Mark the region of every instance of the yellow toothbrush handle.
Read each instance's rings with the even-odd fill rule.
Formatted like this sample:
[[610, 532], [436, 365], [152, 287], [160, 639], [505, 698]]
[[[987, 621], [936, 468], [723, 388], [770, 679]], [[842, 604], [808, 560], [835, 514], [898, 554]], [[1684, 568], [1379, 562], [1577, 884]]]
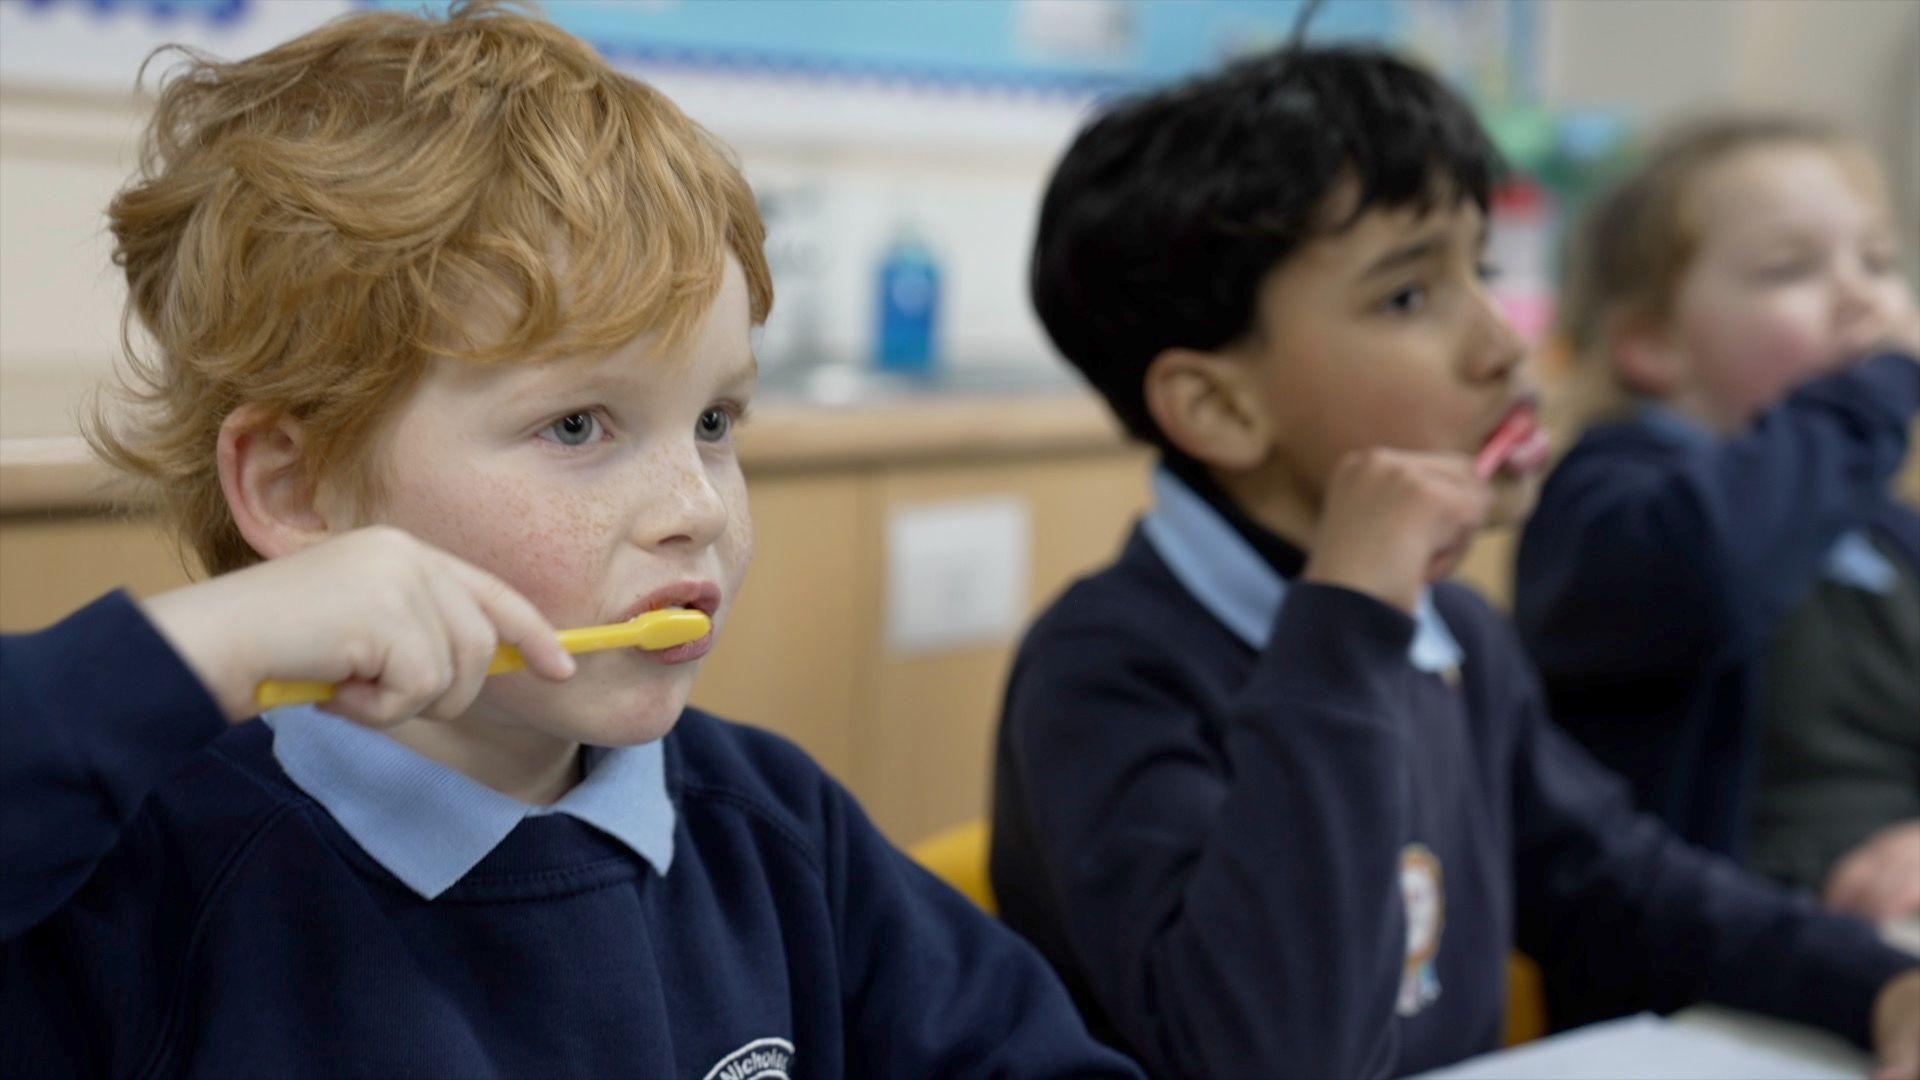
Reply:
[[[669, 608], [644, 613], [624, 623], [572, 629], [559, 632], [556, 637], [563, 649], [573, 654], [629, 647], [658, 650], [695, 641], [711, 630], [710, 618], [698, 610]], [[267, 679], [256, 688], [255, 704], [262, 709], [329, 700], [335, 689], [333, 682]], [[527, 664], [516, 646], [500, 645], [488, 669], [489, 676], [522, 670]]]
[[261, 682], [256, 690], [255, 703], [262, 710], [288, 705], [313, 703], [330, 699], [336, 687], [333, 683], [322, 681], [288, 680], [268, 679]]
[[[620, 648], [637, 647], [653, 651], [688, 643], [704, 636], [711, 628], [710, 620], [704, 613], [691, 609], [669, 608], [645, 613], [626, 622], [559, 631], [557, 638], [563, 649], [574, 654]], [[525, 659], [516, 647], [504, 644], [498, 648], [487, 672], [492, 676], [525, 668]]]

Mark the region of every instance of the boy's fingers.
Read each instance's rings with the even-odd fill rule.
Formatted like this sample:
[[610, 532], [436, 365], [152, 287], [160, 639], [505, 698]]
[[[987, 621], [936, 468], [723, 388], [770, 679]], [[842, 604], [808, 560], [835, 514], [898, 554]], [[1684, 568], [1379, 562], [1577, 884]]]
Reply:
[[1477, 483], [1478, 479], [1473, 468], [1473, 460], [1469, 455], [1443, 451], [1379, 451], [1384, 460], [1396, 463], [1424, 475], [1442, 477], [1466, 483]]
[[338, 682], [331, 698], [322, 705], [327, 710], [373, 727], [386, 727], [412, 717], [451, 676], [451, 661], [442, 642], [428, 642], [437, 635], [439, 616], [429, 598], [417, 589], [399, 588], [400, 603], [394, 607], [379, 634], [377, 651], [359, 661], [366, 665]]
[[451, 655], [441, 634], [429, 623], [416, 621], [393, 642], [382, 669], [369, 680], [365, 693], [353, 693], [354, 684], [343, 687], [347, 695], [343, 701], [339, 690], [334, 697], [343, 708], [357, 711], [341, 713], [380, 726], [388, 726], [418, 716], [429, 703], [439, 696], [452, 679], [453, 669]]
[[378, 729], [392, 726], [411, 717], [402, 699], [392, 691], [372, 682], [361, 680], [338, 683], [331, 698], [319, 706], [324, 710], [342, 716], [364, 726]]
[[377, 706], [378, 688], [371, 683], [355, 680], [336, 684], [330, 698], [318, 705], [323, 710], [348, 719], [367, 727], [378, 728], [389, 726], [390, 722], [383, 717]]
[[469, 590], [449, 576], [433, 573], [430, 580], [451, 665], [451, 676], [446, 686], [422, 711], [423, 715], [441, 719], [453, 718], [463, 713], [480, 693], [498, 636], [495, 628]]
[[559, 645], [555, 630], [534, 605], [496, 577], [455, 558], [454, 570], [495, 629], [499, 641], [517, 647], [527, 661], [529, 670], [543, 677], [557, 681], [569, 678], [576, 668], [575, 660]]

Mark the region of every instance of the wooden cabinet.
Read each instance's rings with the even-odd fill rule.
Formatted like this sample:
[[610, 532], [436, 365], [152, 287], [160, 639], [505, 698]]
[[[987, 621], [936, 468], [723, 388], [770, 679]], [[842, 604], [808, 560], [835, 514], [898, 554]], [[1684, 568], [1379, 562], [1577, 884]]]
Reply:
[[189, 581], [189, 564], [152, 516], [81, 512], [0, 514], [0, 631], [14, 632], [48, 625], [107, 590], [122, 586], [139, 596], [154, 595]]

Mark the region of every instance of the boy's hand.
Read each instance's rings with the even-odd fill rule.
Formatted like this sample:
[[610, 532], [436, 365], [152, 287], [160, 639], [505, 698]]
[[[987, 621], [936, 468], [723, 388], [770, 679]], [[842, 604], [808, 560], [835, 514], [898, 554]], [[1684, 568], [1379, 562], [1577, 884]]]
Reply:
[[1879, 1065], [1873, 1080], [1920, 1080], [1920, 966], [1908, 970], [1890, 980], [1876, 997], [1872, 1019], [1873, 1043]]
[[1377, 448], [1348, 454], [1335, 466], [1303, 580], [1339, 585], [1359, 591], [1412, 613], [1423, 588], [1450, 572], [1485, 521], [1494, 501], [1491, 487], [1474, 475], [1472, 460], [1465, 455], [1401, 451]]
[[1822, 899], [1827, 906], [1857, 914], [1877, 923], [1920, 912], [1920, 818], [1884, 827], [1839, 860], [1827, 878]]
[[342, 682], [325, 709], [373, 726], [387, 726], [418, 715], [447, 719], [466, 711], [478, 694], [497, 643], [518, 645], [534, 673], [554, 681], [570, 678], [576, 665], [556, 640], [554, 629], [532, 604], [496, 578], [395, 528], [373, 527], [347, 533], [293, 554], [154, 597], [141, 605], [149, 617], [210, 690], [231, 723], [258, 714], [254, 690], [264, 678]]

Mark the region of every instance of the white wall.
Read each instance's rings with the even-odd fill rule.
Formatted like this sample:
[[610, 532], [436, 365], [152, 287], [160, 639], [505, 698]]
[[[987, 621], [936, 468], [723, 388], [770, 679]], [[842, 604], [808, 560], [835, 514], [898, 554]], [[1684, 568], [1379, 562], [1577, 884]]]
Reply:
[[1920, 253], [1920, 0], [1547, 0], [1542, 92], [1551, 104], [1622, 106], [1650, 125], [1711, 109], [1730, 106], [1810, 112], [1845, 123], [1865, 136], [1886, 163], [1910, 252]]
[[[1088, 102], [1006, 91], [835, 87], [662, 71], [641, 73], [738, 151], [745, 171], [769, 208], [769, 249], [780, 291], [762, 362], [780, 364], [795, 351], [815, 354], [801, 359], [859, 362], [868, 358], [875, 319], [876, 269], [883, 250], [897, 227], [909, 222], [932, 244], [942, 267], [941, 351], [946, 362], [961, 368], [1019, 368], [1054, 363], [1026, 300], [1025, 267], [1040, 196], [1050, 171], [1084, 114]], [[795, 346], [795, 319], [807, 319], [819, 328], [812, 346]]]
[[[872, 347], [878, 259], [899, 223], [910, 221], [930, 241], [943, 267], [939, 344], [946, 362], [965, 369], [1034, 369], [1055, 363], [1025, 299], [1025, 264], [1039, 198], [1048, 172], [1084, 112], [1084, 103], [1009, 94], [903, 91], [879, 97], [859, 89], [771, 84], [664, 71], [648, 77], [735, 149], [750, 180], [770, 205], [770, 243], [780, 294], [763, 349], [763, 363], [863, 361]], [[144, 105], [123, 94], [50, 88], [0, 79], [0, 368], [8, 382], [0, 401], [0, 437], [66, 429], [58, 414], [73, 397], [73, 372], [104, 372], [115, 356], [120, 294], [104, 229], [104, 207], [132, 168]]]

